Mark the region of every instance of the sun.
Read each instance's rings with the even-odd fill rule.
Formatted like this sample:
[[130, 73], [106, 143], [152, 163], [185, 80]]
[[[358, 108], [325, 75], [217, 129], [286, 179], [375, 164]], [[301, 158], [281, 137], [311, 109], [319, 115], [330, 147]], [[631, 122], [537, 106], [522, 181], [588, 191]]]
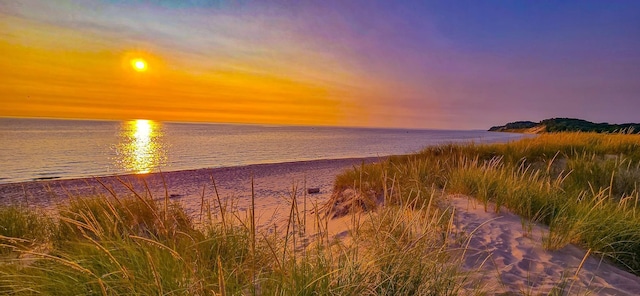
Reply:
[[147, 70], [147, 62], [141, 58], [131, 59], [131, 65], [135, 71], [142, 72]]

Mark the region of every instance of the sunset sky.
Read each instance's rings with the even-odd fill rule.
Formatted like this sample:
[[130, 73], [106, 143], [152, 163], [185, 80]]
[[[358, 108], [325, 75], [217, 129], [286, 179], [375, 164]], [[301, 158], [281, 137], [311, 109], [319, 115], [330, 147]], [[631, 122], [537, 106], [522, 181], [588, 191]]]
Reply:
[[481, 129], [515, 120], [540, 120], [552, 117], [573, 117], [615, 123], [640, 122], [640, 1], [236, 1], [60, 1], [0, 0], [0, 116], [105, 119], [146, 119], [182, 121], [459, 129]]

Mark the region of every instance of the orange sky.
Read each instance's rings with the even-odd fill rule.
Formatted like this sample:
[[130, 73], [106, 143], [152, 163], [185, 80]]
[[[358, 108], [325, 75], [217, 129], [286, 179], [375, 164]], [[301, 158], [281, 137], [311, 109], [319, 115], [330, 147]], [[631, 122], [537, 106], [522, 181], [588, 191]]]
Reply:
[[[214, 70], [193, 73], [188, 65], [176, 66], [171, 59], [141, 51], [105, 49], [97, 51], [59, 50], [31, 45], [18, 45], [1, 42], [0, 50], [6, 54], [0, 59], [0, 67], [11, 70], [0, 86], [0, 91], [4, 97], [3, 115], [122, 119], [135, 118], [187, 121], [254, 122], [309, 124], [331, 124], [337, 122], [338, 102], [328, 99], [328, 87], [297, 81], [287, 77], [268, 73], [255, 73]], [[129, 59], [142, 58], [148, 62], [148, 71], [136, 72], [129, 64]]]
[[[365, 125], [369, 111], [358, 107], [348, 99], [353, 93], [351, 85], [338, 85], [336, 81], [354, 81], [350, 72], [338, 66], [326, 71], [333, 64], [339, 63], [333, 58], [300, 46], [300, 39], [268, 36], [258, 42], [210, 37], [202, 37], [203, 41], [223, 45], [207, 54], [208, 46], [203, 46], [195, 53], [151, 39], [118, 36], [108, 32], [72, 26], [52, 20], [5, 15], [0, 22], [4, 35], [0, 42], [0, 57], [2, 106], [0, 116], [111, 119], [143, 118], [161, 120], [318, 125]], [[134, 71], [129, 62], [137, 57], [147, 61], [148, 69], [143, 72]], [[254, 52], [244, 55], [233, 51], [248, 48]], [[257, 26], [249, 23], [245, 27]]]

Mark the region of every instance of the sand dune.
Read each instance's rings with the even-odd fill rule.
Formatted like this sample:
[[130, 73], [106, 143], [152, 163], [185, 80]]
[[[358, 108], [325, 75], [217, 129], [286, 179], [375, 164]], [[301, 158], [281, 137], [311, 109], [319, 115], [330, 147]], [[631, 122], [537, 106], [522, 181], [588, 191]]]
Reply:
[[[286, 224], [288, 213], [288, 199], [295, 185], [298, 196], [304, 196], [304, 186], [321, 188], [319, 194], [307, 195], [308, 208], [310, 212], [314, 204], [322, 204], [328, 200], [332, 192], [334, 179], [337, 174], [363, 162], [374, 162], [376, 158], [359, 159], [325, 160], [173, 172], [160, 174], [116, 176], [99, 179], [105, 186], [93, 179], [57, 180], [0, 185], [0, 203], [26, 203], [32, 206], [51, 208], [66, 201], [69, 195], [110, 195], [106, 187], [120, 195], [132, 194], [118, 178], [139, 192], [146, 192], [145, 181], [149, 188], [148, 192], [156, 199], [161, 199], [168, 195], [171, 200], [179, 201], [190, 215], [197, 219], [201, 214], [202, 202], [214, 202], [215, 193], [211, 180], [211, 175], [215, 179], [219, 194], [224, 198], [231, 201], [241, 214], [251, 206], [251, 178], [253, 174], [258, 228], [267, 229]], [[482, 282], [486, 290], [498, 295], [547, 294], [555, 288], [563, 287], [568, 294], [615, 295], [638, 295], [640, 291], [640, 278], [622, 270], [592, 255], [587, 256], [584, 262], [586, 251], [571, 245], [557, 251], [546, 251], [542, 246], [542, 240], [549, 233], [545, 226], [523, 222], [520, 217], [503, 210], [496, 214], [491, 206], [487, 210], [473, 198], [461, 196], [449, 196], [448, 200], [456, 210], [455, 226], [460, 238], [469, 238], [463, 266]], [[330, 233], [337, 239], [348, 239], [349, 216], [330, 221]]]
[[465, 268], [469, 270], [481, 270], [481, 273], [476, 273], [489, 291], [493, 291], [497, 294], [511, 292], [517, 295], [530, 293], [534, 295], [542, 294], [546, 295], [554, 289], [563, 287], [565, 292], [571, 295], [638, 295], [640, 291], [640, 277], [630, 274], [591, 254], [582, 262], [588, 252], [573, 245], [569, 245], [559, 250], [548, 251], [543, 248], [542, 241], [549, 234], [546, 226], [525, 222], [518, 216], [503, 209], [497, 214], [491, 204], [485, 212], [484, 205], [472, 198], [463, 196], [452, 196], [448, 199], [456, 210], [455, 226], [466, 234], [471, 235], [465, 257]]

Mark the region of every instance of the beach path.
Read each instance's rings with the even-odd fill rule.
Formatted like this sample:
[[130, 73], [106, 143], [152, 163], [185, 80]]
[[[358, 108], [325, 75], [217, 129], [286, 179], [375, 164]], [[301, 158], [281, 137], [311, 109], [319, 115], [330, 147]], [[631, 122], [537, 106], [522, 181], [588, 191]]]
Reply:
[[485, 286], [488, 291], [493, 291], [497, 294], [512, 295], [546, 295], [555, 289], [562, 289], [564, 295], [637, 295], [640, 291], [640, 278], [619, 268], [592, 254], [586, 257], [587, 251], [570, 244], [558, 250], [544, 250], [542, 240], [548, 237], [549, 231], [547, 226], [529, 222], [503, 208], [496, 212], [494, 205], [488, 204], [486, 212], [484, 205], [474, 198], [458, 195], [448, 196], [451, 206], [455, 208], [455, 227], [469, 237], [468, 244], [464, 260], [464, 268], [473, 272]]

